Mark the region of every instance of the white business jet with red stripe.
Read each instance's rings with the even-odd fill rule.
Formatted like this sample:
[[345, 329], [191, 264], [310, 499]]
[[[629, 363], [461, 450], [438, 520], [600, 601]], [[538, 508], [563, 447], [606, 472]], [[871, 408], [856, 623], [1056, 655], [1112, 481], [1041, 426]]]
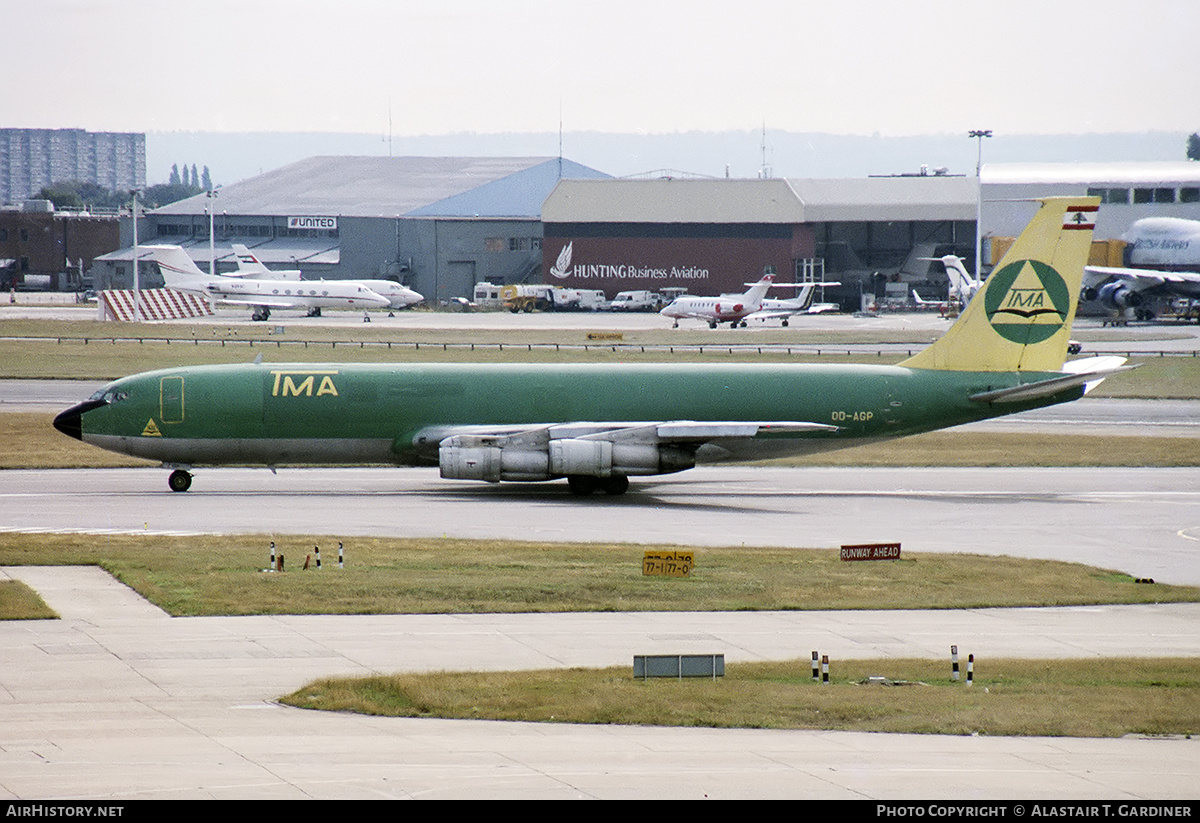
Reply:
[[679, 319], [697, 319], [707, 321], [710, 328], [716, 328], [718, 324], [728, 322], [731, 328], [736, 328], [740, 324], [745, 326], [745, 320], [761, 311], [764, 298], [775, 278], [775, 274], [766, 274], [756, 284], [749, 284], [749, 290], [741, 294], [723, 294], [717, 297], [707, 297], [684, 295], [678, 297], [667, 306], [661, 310], [659, 314], [674, 319], [673, 327], [678, 329]]

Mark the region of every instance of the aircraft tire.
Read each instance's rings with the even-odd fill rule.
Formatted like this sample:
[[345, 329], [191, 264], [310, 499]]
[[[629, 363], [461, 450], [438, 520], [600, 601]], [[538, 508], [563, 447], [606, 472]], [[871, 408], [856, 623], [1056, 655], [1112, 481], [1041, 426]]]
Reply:
[[589, 475], [570, 475], [567, 479], [569, 488], [572, 494], [576, 496], [589, 496], [595, 492], [600, 486], [600, 479]]
[[605, 494], [612, 496], [624, 494], [629, 488], [630, 483], [628, 477], [621, 475], [613, 475], [602, 481], [602, 488]]
[[181, 469], [177, 469], [172, 471], [168, 479], [169, 488], [174, 492], [185, 492], [189, 490], [192, 480], [192, 475], [188, 472]]

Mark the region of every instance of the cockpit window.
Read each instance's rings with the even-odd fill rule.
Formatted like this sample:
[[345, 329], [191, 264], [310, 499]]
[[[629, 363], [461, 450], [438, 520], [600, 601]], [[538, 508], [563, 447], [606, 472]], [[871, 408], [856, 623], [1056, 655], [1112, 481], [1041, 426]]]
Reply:
[[102, 401], [106, 403], [114, 403], [128, 399], [128, 391], [109, 388], [102, 388], [94, 393], [89, 399], [91, 401]]

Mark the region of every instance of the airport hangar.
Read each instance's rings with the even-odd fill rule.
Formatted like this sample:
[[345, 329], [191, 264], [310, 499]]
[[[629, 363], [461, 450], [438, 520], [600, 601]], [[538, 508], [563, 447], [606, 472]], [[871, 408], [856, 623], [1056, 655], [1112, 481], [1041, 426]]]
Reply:
[[[823, 299], [856, 309], [863, 293], [905, 303], [913, 287], [923, 287], [927, 297], [945, 295], [946, 279], [941, 264], [915, 259], [956, 253], [974, 270], [977, 178], [937, 174], [913, 174], [852, 179], [633, 179], [562, 180], [543, 206], [543, 267], [546, 282], [569, 287], [626, 290], [684, 288], [697, 295], [739, 292], [766, 272], [787, 283], [821, 278], [843, 284], [827, 290]], [[1121, 236], [1138, 218], [1168, 216], [1200, 220], [1200, 163], [1066, 164], [989, 164], [982, 169], [983, 269], [986, 273], [1023, 229], [1032, 213], [1028, 200], [1057, 195], [1098, 195], [1102, 199], [1092, 263], [1121, 266]]]
[[[244, 242], [271, 268], [299, 268], [306, 279], [382, 277], [399, 280], [439, 303], [472, 296], [474, 283], [540, 282], [606, 291], [684, 289], [694, 294], [737, 293], [769, 271], [782, 283], [816, 279], [841, 282], [820, 298], [856, 309], [863, 293], [904, 302], [914, 286], [935, 297], [946, 285], [941, 265], [908, 258], [958, 253], [973, 268], [978, 187], [975, 177], [921, 174], [845, 179], [616, 178], [562, 158], [314, 157], [217, 190], [215, 198], [203, 194], [147, 213], [139, 222], [139, 242], [181, 244], [205, 271], [209, 262], [209, 210], [212, 206], [218, 272], [235, 268], [230, 243]], [[1103, 201], [1096, 234], [1098, 242], [1118, 237], [1141, 216], [1200, 218], [1200, 163], [1128, 163], [1124, 164], [989, 164], [983, 168], [984, 269], [996, 261], [1029, 218], [1028, 200], [1051, 195], [1099, 194]], [[122, 250], [98, 258], [92, 273], [96, 288], [131, 288], [132, 235], [126, 219], [122, 229]], [[1112, 264], [1120, 246], [1100, 246], [1092, 262]], [[155, 286], [155, 266], [142, 262], [143, 286]]]
[[[559, 179], [604, 177], [602, 173], [565, 159], [552, 157], [312, 157], [263, 174], [147, 212], [138, 220], [138, 242], [181, 245], [204, 272], [214, 256], [218, 274], [236, 270], [231, 243], [245, 244], [269, 269], [300, 269], [303, 279], [395, 279], [438, 303], [472, 295], [475, 282], [528, 282], [541, 279], [541, 207]], [[91, 276], [96, 289], [132, 288], [132, 225], [128, 218], [122, 222], [121, 249], [97, 259]], [[156, 266], [148, 261], [139, 262], [142, 288], [162, 285]]]
[[543, 206], [543, 269], [546, 281], [567, 287], [605, 290], [611, 296], [618, 291], [675, 288], [702, 295], [739, 292], [765, 274], [774, 274], [778, 282], [839, 281], [820, 298], [857, 309], [862, 291], [881, 298], [890, 292], [907, 295], [903, 280], [924, 281], [931, 269], [928, 260], [903, 276], [899, 271], [915, 247], [925, 249], [925, 255], [958, 254], [974, 258], [976, 182], [973, 178], [943, 175], [917, 175], [858, 179], [656, 179], [562, 180]]

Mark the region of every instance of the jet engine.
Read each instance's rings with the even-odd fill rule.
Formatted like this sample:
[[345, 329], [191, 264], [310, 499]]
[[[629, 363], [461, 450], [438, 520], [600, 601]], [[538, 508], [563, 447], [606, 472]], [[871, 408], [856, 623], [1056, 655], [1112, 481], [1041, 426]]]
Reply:
[[458, 434], [443, 440], [439, 446], [439, 467], [442, 478], [480, 480], [489, 482], [510, 481], [537, 481], [566, 476], [582, 476], [597, 477], [651, 475], [678, 472], [695, 466], [695, 455], [689, 449], [672, 445], [640, 443], [623, 443], [606, 440], [566, 438], [549, 440], [544, 447], [520, 441], [506, 443], [504, 438]]
[[1121, 281], [1117, 281], [1102, 286], [1098, 291], [1096, 296], [1105, 307], [1121, 311], [1130, 308], [1135, 308], [1142, 305], [1144, 299], [1140, 293], [1132, 289], [1125, 283]]

